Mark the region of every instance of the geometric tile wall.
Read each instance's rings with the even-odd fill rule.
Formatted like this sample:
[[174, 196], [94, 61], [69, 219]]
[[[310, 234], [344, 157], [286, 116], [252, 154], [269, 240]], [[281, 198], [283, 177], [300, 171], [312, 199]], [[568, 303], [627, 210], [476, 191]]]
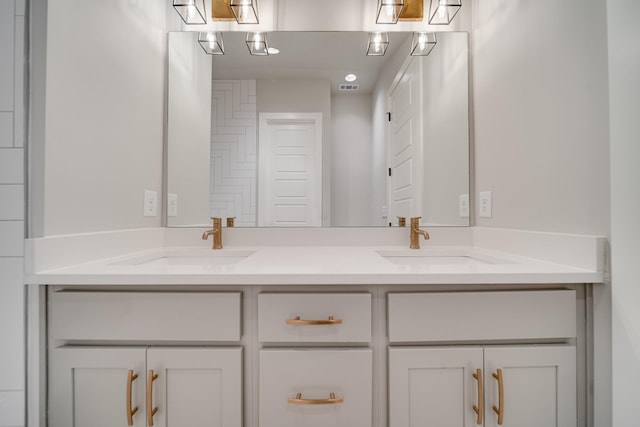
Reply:
[[239, 226], [255, 226], [257, 222], [256, 210], [257, 142], [256, 80], [214, 80], [212, 86], [212, 105], [210, 189], [210, 212], [212, 217], [236, 217], [235, 224]]
[[0, 0], [0, 427], [21, 427], [25, 425], [25, 381], [24, 320], [25, 314], [24, 281], [25, 194], [25, 97], [24, 93], [25, 35], [25, 0]]

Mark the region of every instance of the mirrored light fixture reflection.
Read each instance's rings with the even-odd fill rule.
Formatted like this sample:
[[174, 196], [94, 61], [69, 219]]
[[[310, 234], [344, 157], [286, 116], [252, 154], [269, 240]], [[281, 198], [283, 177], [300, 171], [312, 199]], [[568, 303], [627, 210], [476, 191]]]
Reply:
[[436, 25], [449, 25], [460, 9], [462, 4], [462, 0], [430, 0], [429, 19], [429, 24]]
[[246, 43], [248, 48], [251, 55], [262, 56], [268, 56], [269, 54], [268, 39], [267, 41], [266, 33], [262, 32], [250, 32], [246, 34]]
[[230, 0], [229, 5], [237, 22], [240, 24], [259, 24], [257, 9], [257, 0]]
[[198, 41], [201, 46], [205, 52], [210, 55], [224, 55], [224, 46], [222, 34], [221, 32], [199, 32]]
[[377, 24], [396, 24], [401, 14], [405, 4], [405, 0], [378, 0], [378, 5], [376, 21]]
[[425, 56], [429, 55], [437, 43], [436, 35], [435, 33], [417, 32], [413, 32], [411, 47], [410, 56]]
[[387, 48], [389, 44], [389, 37], [388, 33], [384, 32], [370, 32], [368, 40], [367, 56], [381, 56], [385, 55]]
[[186, 24], [206, 24], [206, 12], [204, 0], [173, 0], [173, 6]]

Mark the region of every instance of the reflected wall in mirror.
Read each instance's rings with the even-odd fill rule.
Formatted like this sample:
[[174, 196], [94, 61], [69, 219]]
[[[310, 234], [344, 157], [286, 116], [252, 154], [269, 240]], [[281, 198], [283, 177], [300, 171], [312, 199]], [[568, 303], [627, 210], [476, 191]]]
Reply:
[[[249, 55], [243, 32], [224, 32], [225, 55], [209, 56], [199, 47], [196, 32], [169, 33], [167, 172], [168, 226], [210, 226], [210, 217], [236, 217], [235, 226], [381, 226], [398, 225], [397, 217], [421, 216], [423, 226], [468, 226], [470, 218], [461, 211], [460, 202], [469, 192], [468, 48], [467, 33], [437, 33], [437, 44], [429, 56], [410, 56], [411, 33], [390, 33], [390, 45], [384, 56], [366, 56], [368, 32], [268, 32], [269, 45], [281, 53], [261, 57]], [[345, 82], [346, 74], [356, 74], [355, 82]]]

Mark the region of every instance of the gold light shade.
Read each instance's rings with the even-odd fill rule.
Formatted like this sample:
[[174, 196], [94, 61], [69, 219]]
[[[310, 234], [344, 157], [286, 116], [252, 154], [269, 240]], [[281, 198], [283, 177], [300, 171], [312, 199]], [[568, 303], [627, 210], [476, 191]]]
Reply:
[[411, 49], [410, 56], [425, 56], [429, 55], [437, 43], [436, 34], [434, 33], [418, 32], [414, 32], [412, 38]]
[[259, 24], [257, 6], [257, 0], [230, 0], [230, 7], [233, 14], [236, 20], [240, 24]]
[[462, 0], [430, 0], [429, 20], [429, 24], [434, 25], [449, 25], [462, 6]]
[[173, 0], [173, 6], [182, 19], [187, 24], [207, 24], [205, 4], [203, 0]]

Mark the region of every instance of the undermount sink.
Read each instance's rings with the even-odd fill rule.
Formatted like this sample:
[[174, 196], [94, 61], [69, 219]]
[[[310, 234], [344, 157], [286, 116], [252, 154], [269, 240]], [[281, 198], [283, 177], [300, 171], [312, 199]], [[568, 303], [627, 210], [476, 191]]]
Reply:
[[113, 265], [154, 266], [202, 266], [229, 265], [237, 263], [245, 259], [254, 253], [254, 251], [240, 250], [209, 250], [187, 250], [183, 251], [179, 250], [163, 252], [159, 254], [141, 256], [113, 263]]
[[377, 254], [393, 264], [406, 265], [483, 265], [504, 263], [505, 261], [492, 257], [481, 255], [471, 254], [463, 250], [432, 250], [426, 249], [412, 250], [385, 250], [377, 251]]

